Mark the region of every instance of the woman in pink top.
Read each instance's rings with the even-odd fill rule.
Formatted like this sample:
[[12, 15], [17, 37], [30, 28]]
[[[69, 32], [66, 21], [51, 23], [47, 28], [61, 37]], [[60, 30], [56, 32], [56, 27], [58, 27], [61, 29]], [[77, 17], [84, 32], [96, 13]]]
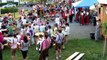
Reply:
[[3, 60], [2, 53], [3, 47], [2, 42], [3, 44], [3, 36], [1, 32], [0, 33], [0, 60]]
[[2, 32], [0, 32], [0, 43], [3, 43], [4, 38], [2, 34]]

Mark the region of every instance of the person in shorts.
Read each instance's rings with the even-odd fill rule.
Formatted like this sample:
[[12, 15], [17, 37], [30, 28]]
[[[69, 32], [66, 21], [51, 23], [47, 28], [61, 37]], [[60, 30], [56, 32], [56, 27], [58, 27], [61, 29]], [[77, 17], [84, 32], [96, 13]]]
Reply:
[[11, 50], [12, 56], [12, 60], [16, 60], [16, 56], [17, 44], [17, 40], [18, 42], [16, 35], [14, 35], [14, 37], [11, 43]]
[[56, 59], [62, 58], [61, 57], [61, 48], [63, 39], [63, 35], [61, 30], [58, 30], [56, 36], [55, 42], [56, 48], [55, 47], [56, 51]]

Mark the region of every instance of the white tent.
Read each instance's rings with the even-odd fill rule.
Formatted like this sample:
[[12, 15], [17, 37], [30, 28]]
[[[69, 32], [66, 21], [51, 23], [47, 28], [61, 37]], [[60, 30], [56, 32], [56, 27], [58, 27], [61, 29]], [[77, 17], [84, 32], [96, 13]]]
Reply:
[[[96, 0], [99, 2], [97, 3], [103, 4], [107, 4], [107, 0]], [[90, 7], [91, 10], [95, 9], [95, 6], [93, 5], [91, 6]]]
[[101, 4], [107, 4], [107, 0], [99, 0], [97, 1]]
[[95, 6], [93, 4], [91, 7], [90, 5], [90, 10], [94, 10], [95, 8]]
[[71, 6], [75, 6], [74, 7], [78, 5], [78, 4], [82, 2], [82, 0], [79, 1], [71, 4], [73, 5]]

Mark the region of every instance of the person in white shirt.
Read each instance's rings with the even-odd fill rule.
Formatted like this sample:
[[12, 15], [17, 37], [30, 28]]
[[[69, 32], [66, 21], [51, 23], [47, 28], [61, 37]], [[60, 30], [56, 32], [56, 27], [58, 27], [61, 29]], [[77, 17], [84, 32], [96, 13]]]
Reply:
[[24, 27], [22, 27], [22, 29], [20, 31], [21, 34], [24, 34]]
[[70, 28], [68, 23], [66, 23], [65, 26], [65, 30], [67, 37], [70, 33]]
[[58, 15], [55, 19], [55, 23], [59, 26], [60, 22], [60, 17]]
[[41, 51], [41, 47], [42, 43], [44, 40], [44, 39], [43, 35], [39, 35], [38, 39], [36, 43], [37, 45], [36, 50], [39, 50], [39, 53]]
[[36, 24], [34, 24], [34, 33], [38, 33], [39, 31], [39, 26]]
[[18, 42], [16, 35], [14, 35], [13, 41], [11, 43], [11, 50], [12, 56], [12, 60], [16, 60], [16, 56], [17, 44], [17, 40]]
[[27, 22], [26, 18], [24, 16], [24, 19], [22, 19], [22, 23], [24, 26]]
[[67, 39], [70, 33], [70, 28], [68, 23], [66, 23], [65, 26], [65, 38], [64, 38], [66, 43], [67, 43]]
[[50, 39], [54, 34], [54, 33], [50, 25], [48, 27], [47, 34], [48, 32]]

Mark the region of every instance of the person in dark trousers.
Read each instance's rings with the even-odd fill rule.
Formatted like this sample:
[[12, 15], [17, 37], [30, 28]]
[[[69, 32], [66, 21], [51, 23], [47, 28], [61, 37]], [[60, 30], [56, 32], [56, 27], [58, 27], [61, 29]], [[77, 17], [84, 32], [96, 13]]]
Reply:
[[28, 37], [26, 36], [24, 36], [24, 39], [21, 43], [21, 50], [23, 57], [24, 60], [28, 60], [27, 59], [28, 48], [30, 45], [28, 39]]
[[0, 45], [0, 60], [3, 60], [3, 55], [2, 54], [3, 46], [1, 42]]
[[50, 41], [48, 37], [48, 34], [44, 33], [44, 40], [41, 45], [41, 50], [39, 58], [39, 60], [47, 60], [49, 48], [50, 46]]
[[73, 11], [72, 7], [69, 11], [69, 15], [70, 13], [69, 18], [69, 22], [72, 23], [73, 15], [72, 11], [73, 13], [72, 9]]

